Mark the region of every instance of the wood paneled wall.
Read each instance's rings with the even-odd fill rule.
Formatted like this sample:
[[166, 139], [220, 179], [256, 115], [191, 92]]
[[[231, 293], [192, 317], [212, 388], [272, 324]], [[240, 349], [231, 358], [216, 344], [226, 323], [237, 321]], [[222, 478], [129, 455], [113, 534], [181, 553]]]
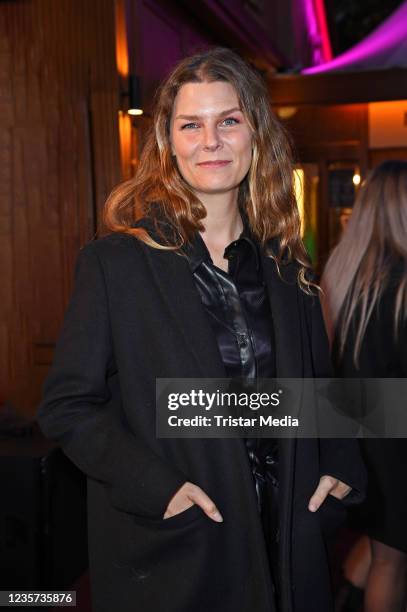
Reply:
[[52, 359], [53, 349], [72, 284], [74, 265], [79, 248], [94, 235], [103, 203], [112, 186], [120, 180], [120, 163], [117, 121], [119, 100], [115, 51], [114, 0], [7, 0], [0, 3], [0, 332], [0, 402], [6, 400], [22, 413], [33, 414], [40, 395], [41, 383]]

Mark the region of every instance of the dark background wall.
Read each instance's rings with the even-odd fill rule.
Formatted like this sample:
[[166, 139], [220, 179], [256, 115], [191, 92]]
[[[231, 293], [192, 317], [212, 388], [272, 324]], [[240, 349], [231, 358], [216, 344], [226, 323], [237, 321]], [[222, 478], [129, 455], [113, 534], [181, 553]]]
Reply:
[[114, 6], [111, 0], [86, 1], [74, 0], [14, 0], [0, 3], [0, 284], [0, 399], [6, 399], [21, 411], [32, 413], [39, 396], [40, 385], [51, 360], [53, 348], [71, 286], [74, 263], [79, 247], [91, 237], [95, 230], [97, 213], [113, 184], [119, 180], [117, 117], [118, 103], [115, 58]]

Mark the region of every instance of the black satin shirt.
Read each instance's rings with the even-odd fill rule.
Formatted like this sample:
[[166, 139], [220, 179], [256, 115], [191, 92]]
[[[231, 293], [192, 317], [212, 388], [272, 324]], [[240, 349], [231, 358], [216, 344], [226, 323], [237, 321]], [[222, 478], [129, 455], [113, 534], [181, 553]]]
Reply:
[[238, 240], [231, 243], [225, 250], [224, 257], [229, 261], [229, 270], [226, 272], [214, 265], [203, 239], [198, 232], [192, 248], [189, 252], [189, 261], [195, 282], [215, 333], [222, 358], [228, 377], [258, 378], [270, 378], [275, 376], [275, 363], [273, 329], [269, 302], [263, 278], [257, 245], [245, 229]]

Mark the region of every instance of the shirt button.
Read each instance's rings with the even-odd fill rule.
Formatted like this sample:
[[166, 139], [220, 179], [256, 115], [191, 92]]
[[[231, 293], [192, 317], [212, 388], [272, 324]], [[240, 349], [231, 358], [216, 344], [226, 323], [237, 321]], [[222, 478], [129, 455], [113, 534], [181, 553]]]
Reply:
[[248, 343], [247, 335], [242, 333], [237, 335], [237, 339], [238, 345], [240, 348], [244, 348], [247, 347]]

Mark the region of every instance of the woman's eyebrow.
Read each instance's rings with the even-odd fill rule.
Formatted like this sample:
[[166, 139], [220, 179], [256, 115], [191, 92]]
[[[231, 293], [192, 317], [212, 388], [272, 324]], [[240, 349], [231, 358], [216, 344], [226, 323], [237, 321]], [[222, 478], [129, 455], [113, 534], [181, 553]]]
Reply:
[[[177, 115], [175, 119], [194, 120], [201, 119], [201, 116], [197, 115], [188, 115], [180, 114], [182, 115]], [[218, 114], [218, 117], [220, 117], [228, 114], [234, 112], [238, 111], [242, 112], [240, 108], [236, 107], [229, 109], [223, 111]]]

